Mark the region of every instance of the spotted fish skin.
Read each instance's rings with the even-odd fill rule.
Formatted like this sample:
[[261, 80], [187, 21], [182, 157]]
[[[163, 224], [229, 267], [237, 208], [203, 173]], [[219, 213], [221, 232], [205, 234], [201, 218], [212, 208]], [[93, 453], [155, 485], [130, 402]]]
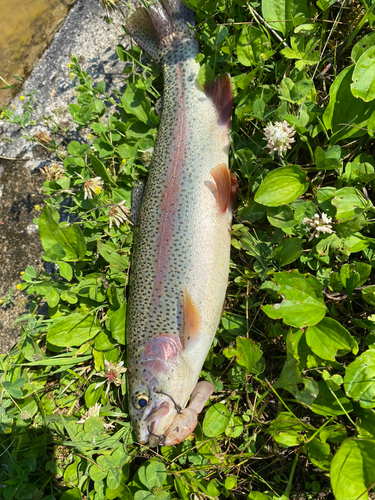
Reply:
[[197, 408], [184, 409], [197, 383], [200, 372], [220, 322], [229, 273], [230, 229], [236, 184], [228, 169], [229, 136], [228, 130], [232, 101], [232, 95], [229, 75], [224, 75], [204, 92], [199, 86], [197, 78], [199, 66], [195, 61], [199, 48], [193, 32], [186, 24], [193, 25], [193, 13], [178, 0], [162, 0], [148, 9], [140, 8], [127, 20], [127, 30], [139, 45], [162, 67], [164, 79], [163, 107], [159, 129], [139, 217], [138, 235], [132, 262], [128, 318], [128, 371], [131, 419], [140, 442], [155, 446], [162, 442], [175, 445], [181, 428], [181, 441], [191, 432], [195, 424], [184, 422], [185, 415], [196, 414]]

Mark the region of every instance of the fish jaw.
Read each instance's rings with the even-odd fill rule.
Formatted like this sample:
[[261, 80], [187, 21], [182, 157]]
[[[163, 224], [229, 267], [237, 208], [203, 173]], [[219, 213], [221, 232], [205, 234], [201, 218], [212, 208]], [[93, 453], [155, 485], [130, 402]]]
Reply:
[[149, 444], [149, 446], [154, 447], [164, 443], [166, 429], [171, 425], [177, 413], [173, 403], [169, 397], [163, 394], [161, 395], [155, 394], [152, 403], [136, 421], [136, 431], [140, 444]]

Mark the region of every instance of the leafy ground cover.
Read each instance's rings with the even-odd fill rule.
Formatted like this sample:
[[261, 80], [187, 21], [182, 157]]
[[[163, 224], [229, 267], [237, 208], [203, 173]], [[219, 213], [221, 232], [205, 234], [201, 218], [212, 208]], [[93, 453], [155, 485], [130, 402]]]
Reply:
[[[240, 192], [233, 227], [232, 265], [226, 305], [220, 328], [201, 375], [215, 385], [215, 392], [204, 411], [194, 436], [178, 446], [151, 450], [136, 443], [127, 414], [125, 357], [126, 297], [133, 236], [130, 214], [132, 185], [147, 174], [159, 120], [154, 108], [163, 88], [159, 69], [145, 59], [137, 47], [118, 46], [117, 53], [125, 63], [126, 91], [107, 94], [104, 82], [93, 82], [73, 54], [70, 74], [76, 85], [77, 102], [68, 109], [78, 128], [89, 131], [87, 143], [67, 142], [63, 134], [47, 120], [46, 132], [30, 133], [37, 105], [33, 94], [23, 96], [23, 114], [3, 107], [1, 119], [21, 126], [29, 137], [56, 154], [56, 162], [45, 168], [45, 200], [38, 219], [45, 269], [26, 268], [19, 286], [29, 297], [29, 313], [19, 318], [22, 329], [20, 342], [0, 358], [0, 497], [6, 499], [156, 499], [225, 498], [257, 500], [333, 498], [351, 500], [368, 498], [375, 485], [375, 288], [372, 269], [375, 265], [374, 207], [372, 202], [375, 168], [372, 148], [375, 125], [374, 3], [340, 3], [330, 0], [264, 0], [262, 4], [240, 0], [191, 0], [187, 3], [196, 13], [196, 29], [201, 48], [200, 83], [226, 71], [231, 74], [234, 92], [230, 163], [239, 180]], [[48, 317], [41, 314], [40, 305], [48, 303]]]

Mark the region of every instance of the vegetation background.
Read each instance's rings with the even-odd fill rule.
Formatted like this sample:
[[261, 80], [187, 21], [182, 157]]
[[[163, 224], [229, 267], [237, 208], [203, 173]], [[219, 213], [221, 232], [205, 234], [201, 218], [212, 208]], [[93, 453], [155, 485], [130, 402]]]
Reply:
[[[0, 497], [6, 499], [130, 499], [247, 498], [251, 500], [336, 498], [340, 500], [367, 499], [375, 486], [375, 331], [374, 238], [372, 197], [375, 172], [371, 146], [375, 128], [374, 3], [325, 0], [265, 0], [261, 3], [238, 0], [191, 0], [187, 3], [196, 13], [196, 32], [201, 46], [199, 80], [201, 84], [226, 71], [232, 75], [235, 104], [231, 127], [231, 166], [240, 181], [240, 196], [233, 227], [232, 265], [226, 306], [219, 331], [201, 374], [216, 387], [193, 436], [178, 446], [151, 450], [136, 443], [127, 414], [126, 373], [124, 369], [126, 298], [133, 234], [129, 213], [133, 183], [147, 175], [158, 124], [155, 104], [162, 92], [161, 70], [145, 59], [138, 48], [117, 47], [118, 56], [125, 62], [126, 90], [107, 93], [105, 81], [93, 81], [73, 54], [70, 69], [77, 99], [68, 109], [78, 129], [88, 130], [88, 142], [72, 141], [48, 119], [38, 134], [29, 133], [38, 105], [32, 92], [21, 96], [23, 113], [3, 107], [1, 120], [21, 126], [26, 138], [55, 153], [56, 161], [45, 167], [44, 199], [37, 221], [43, 250], [44, 268], [27, 267], [18, 287], [29, 295], [29, 311], [17, 320], [22, 326], [22, 338], [0, 361]], [[40, 305], [48, 304], [48, 316], [41, 314]], [[2, 299], [3, 308], [13, 299], [10, 294]]]

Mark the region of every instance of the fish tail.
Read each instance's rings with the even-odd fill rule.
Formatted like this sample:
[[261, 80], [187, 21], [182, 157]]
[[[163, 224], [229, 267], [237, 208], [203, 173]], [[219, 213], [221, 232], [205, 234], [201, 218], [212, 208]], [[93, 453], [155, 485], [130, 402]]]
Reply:
[[194, 13], [189, 9], [179, 0], [160, 0], [146, 8], [142, 7], [137, 9], [126, 22], [125, 26], [128, 32], [135, 41], [146, 53], [149, 57], [159, 64], [167, 52], [180, 46], [184, 41], [195, 40], [195, 36], [194, 32], [188, 25], [194, 26]]

